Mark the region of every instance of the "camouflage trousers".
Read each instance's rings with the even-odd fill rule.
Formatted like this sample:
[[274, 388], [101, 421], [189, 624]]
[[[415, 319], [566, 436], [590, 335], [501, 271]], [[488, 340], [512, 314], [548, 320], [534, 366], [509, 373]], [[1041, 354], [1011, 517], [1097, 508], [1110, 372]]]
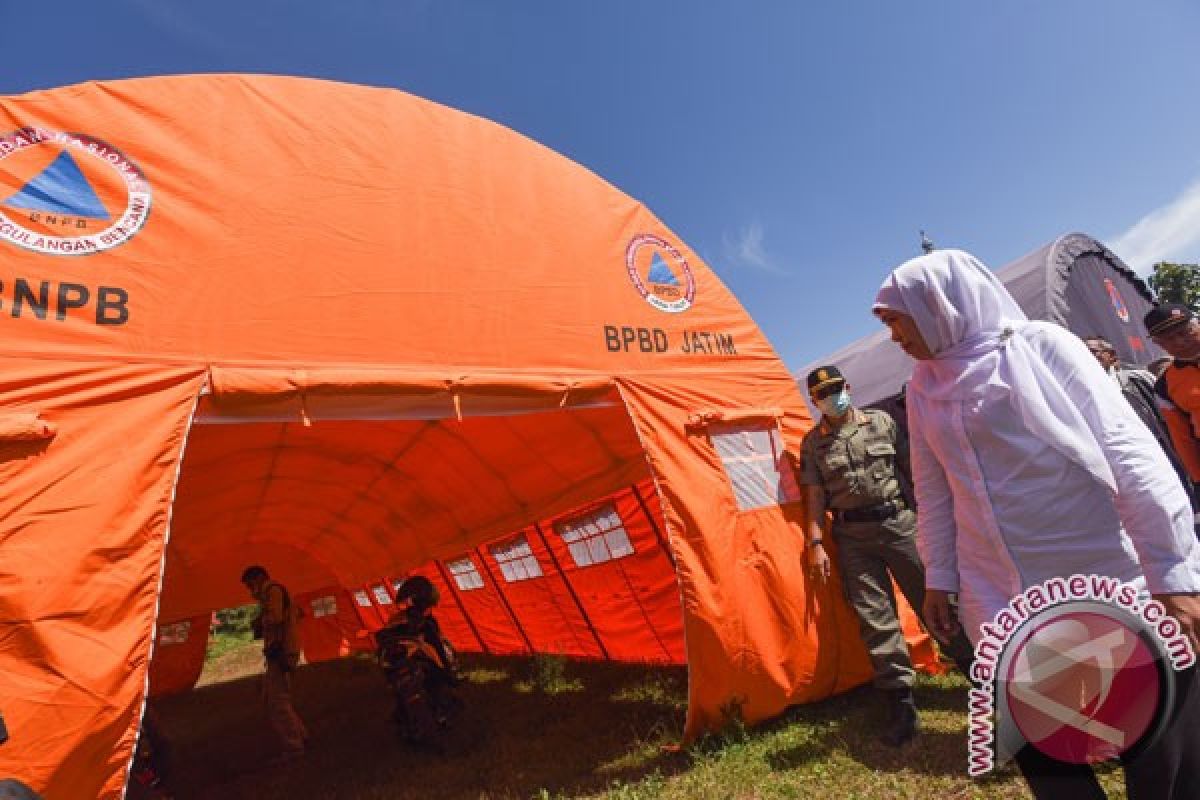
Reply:
[[[925, 572], [916, 547], [915, 534], [915, 512], [907, 509], [886, 520], [876, 522], [840, 523], [834, 526], [833, 533], [837, 543], [844, 594], [859, 620], [860, 634], [872, 661], [875, 686], [882, 689], [911, 688], [914, 678], [914, 670], [900, 624], [893, 582], [898, 586], [911, 607], [920, 615], [925, 596]], [[948, 644], [941, 644], [943, 651], [960, 665], [971, 664], [971, 644], [961, 632]]]

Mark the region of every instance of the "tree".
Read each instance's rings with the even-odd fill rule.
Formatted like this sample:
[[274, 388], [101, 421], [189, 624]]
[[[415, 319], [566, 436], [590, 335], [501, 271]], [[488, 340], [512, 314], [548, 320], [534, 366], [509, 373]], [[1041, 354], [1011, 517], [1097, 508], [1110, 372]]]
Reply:
[[235, 634], [249, 633], [251, 629], [251, 621], [257, 612], [257, 605], [250, 605], [218, 610], [216, 614], [216, 622], [215, 629], [216, 633]]
[[1148, 278], [1148, 283], [1155, 293], [1159, 301], [1165, 303], [1183, 303], [1196, 312], [1200, 312], [1200, 264], [1160, 262], [1154, 265], [1152, 275]]

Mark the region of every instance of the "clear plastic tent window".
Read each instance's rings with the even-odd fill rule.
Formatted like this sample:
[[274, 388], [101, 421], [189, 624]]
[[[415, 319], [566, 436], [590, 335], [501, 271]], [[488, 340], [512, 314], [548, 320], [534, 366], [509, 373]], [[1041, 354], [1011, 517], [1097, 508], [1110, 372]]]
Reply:
[[451, 561], [445, 563], [454, 578], [456, 584], [460, 590], [465, 591], [477, 590], [484, 588], [484, 580], [469, 556]]
[[356, 590], [354, 593], [355, 600], [359, 607], [370, 608], [372, 605], [371, 600], [366, 591], [360, 590]]
[[541, 577], [543, 573], [535, 555], [533, 554], [526, 538], [522, 535], [504, 544], [492, 546], [490, 549], [493, 556], [499, 566], [506, 581], [510, 583]]
[[331, 616], [336, 616], [338, 609], [337, 602], [335, 596], [330, 595], [322, 597], [314, 598], [311, 602], [312, 613], [314, 618], [319, 618]]
[[634, 553], [634, 548], [622, 521], [614, 506], [609, 504], [592, 512], [560, 523], [558, 527], [559, 534], [567, 545], [573, 559], [577, 566], [583, 567], [625, 557]]
[[786, 459], [779, 428], [774, 424], [755, 422], [715, 423], [709, 427], [710, 435], [732, 487], [739, 510], [746, 511], [800, 501], [800, 492]]
[[163, 646], [177, 645], [186, 643], [190, 635], [191, 622], [187, 620], [166, 625], [161, 628], [159, 638], [159, 644]]
[[372, 587], [372, 592], [376, 600], [379, 605], [392, 605], [393, 601], [385, 586], [379, 585]]

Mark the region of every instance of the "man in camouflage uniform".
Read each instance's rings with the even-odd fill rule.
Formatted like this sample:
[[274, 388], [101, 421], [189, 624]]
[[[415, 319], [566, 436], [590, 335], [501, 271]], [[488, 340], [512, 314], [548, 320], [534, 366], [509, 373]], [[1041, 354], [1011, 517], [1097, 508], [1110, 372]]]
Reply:
[[[926, 576], [915, 544], [916, 516], [902, 489], [901, 475], [909, 475], [907, 446], [894, 421], [885, 411], [855, 408], [850, 402], [849, 387], [837, 366], [823, 366], [806, 376], [810, 395], [822, 414], [819, 423], [803, 438], [797, 481], [805, 488], [808, 513], [806, 560], [816, 579], [825, 581], [831, 570], [823, 539], [827, 510], [832, 518], [832, 535], [837, 542], [844, 594], [859, 618], [861, 635], [872, 660], [875, 686], [887, 696], [891, 720], [881, 736], [887, 744], [898, 747], [917, 737], [920, 727], [912, 691], [914, 671], [897, 614], [892, 582], [893, 578], [914, 610], [923, 608]], [[947, 645], [948, 654], [964, 666], [970, 663], [971, 647], [961, 633]]]

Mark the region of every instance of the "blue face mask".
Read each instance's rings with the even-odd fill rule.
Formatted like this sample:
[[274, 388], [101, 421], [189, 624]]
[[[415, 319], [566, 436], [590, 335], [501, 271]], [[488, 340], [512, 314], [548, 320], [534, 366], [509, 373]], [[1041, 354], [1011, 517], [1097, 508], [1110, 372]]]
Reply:
[[840, 417], [847, 413], [851, 406], [851, 401], [849, 393], [847, 389], [844, 388], [839, 392], [816, 401], [817, 408], [824, 414], [835, 417]]

